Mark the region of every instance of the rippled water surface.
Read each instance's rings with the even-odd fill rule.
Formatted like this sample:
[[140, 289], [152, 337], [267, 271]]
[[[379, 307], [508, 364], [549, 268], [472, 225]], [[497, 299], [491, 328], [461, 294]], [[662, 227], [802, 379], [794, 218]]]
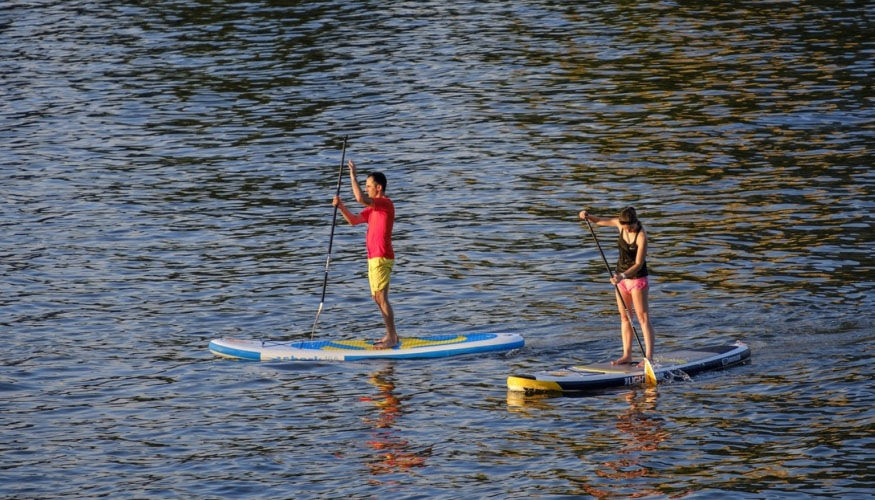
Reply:
[[[563, 2], [30, 1], [0, 4], [0, 328], [8, 344], [0, 351], [0, 496], [7, 498], [591, 498], [865, 498], [875, 489], [873, 385], [873, 175], [875, 46], [870, 2]], [[213, 337], [307, 338], [319, 302], [341, 143], [362, 169], [386, 171], [397, 210], [392, 298], [401, 334], [510, 330], [524, 334], [528, 345], [518, 352], [427, 361], [355, 363], [239, 363], [214, 358], [205, 347]], [[619, 355], [618, 319], [599, 254], [575, 215], [582, 207], [607, 216], [634, 204], [650, 234], [651, 304], [658, 350], [743, 340], [753, 348], [751, 364], [648, 390], [632, 388], [577, 398], [523, 397], [505, 390], [506, 375]], [[364, 279], [363, 228], [338, 225], [320, 337], [378, 337], [382, 326]], [[599, 235], [613, 261], [615, 235], [603, 229]]]

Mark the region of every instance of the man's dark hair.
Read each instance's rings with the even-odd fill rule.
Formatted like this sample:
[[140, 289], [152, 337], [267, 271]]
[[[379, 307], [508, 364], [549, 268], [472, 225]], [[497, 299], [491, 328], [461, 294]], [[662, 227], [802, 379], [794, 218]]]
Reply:
[[376, 183], [382, 186], [382, 192], [385, 194], [387, 186], [387, 180], [385, 175], [381, 172], [374, 172], [370, 173], [369, 177], [373, 178]]

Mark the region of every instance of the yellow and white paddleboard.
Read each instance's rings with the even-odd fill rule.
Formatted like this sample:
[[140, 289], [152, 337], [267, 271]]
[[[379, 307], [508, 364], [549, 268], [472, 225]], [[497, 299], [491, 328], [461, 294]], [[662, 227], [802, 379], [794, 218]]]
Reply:
[[402, 337], [399, 345], [389, 349], [376, 348], [373, 341], [355, 340], [287, 341], [283, 342], [273, 341], [230, 339], [214, 339], [209, 344], [210, 351], [219, 356], [229, 358], [260, 361], [289, 360], [317, 360], [346, 361], [368, 359], [406, 359], [429, 358], [496, 351], [505, 351], [523, 347], [524, 341], [520, 335], [508, 333], [474, 333], [472, 334], [425, 336], [423, 337]]

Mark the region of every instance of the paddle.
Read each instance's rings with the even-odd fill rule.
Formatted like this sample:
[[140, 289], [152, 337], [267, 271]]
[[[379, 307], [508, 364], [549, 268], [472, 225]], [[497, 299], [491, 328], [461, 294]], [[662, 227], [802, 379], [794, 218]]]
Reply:
[[[334, 209], [328, 249], [326, 260], [322, 292], [320, 303], [314, 322], [311, 334], [311, 339], [314, 337], [319, 317], [323, 309], [326, 293], [331, 253], [338, 209], [336, 205]], [[343, 141], [342, 154], [339, 170], [336, 191], [336, 196], [339, 196], [341, 187], [342, 177], [345, 158], [345, 150], [347, 143], [348, 136], [345, 136]]]
[[[657, 385], [657, 378], [650, 362], [646, 356], [646, 352], [633, 323], [631, 314], [619, 289], [618, 285], [614, 284], [616, 292], [625, 311], [631, 328], [644, 357], [644, 364], [645, 380], [648, 385], [653, 386]], [[597, 237], [588, 219], [584, 219], [595, 241], [607, 270], [610, 277], [614, 276]]]

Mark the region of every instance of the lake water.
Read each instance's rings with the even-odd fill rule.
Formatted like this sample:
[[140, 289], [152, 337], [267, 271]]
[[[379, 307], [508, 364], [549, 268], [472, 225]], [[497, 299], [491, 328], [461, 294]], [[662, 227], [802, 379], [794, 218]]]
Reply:
[[[7, 498], [868, 498], [875, 487], [873, 237], [875, 120], [873, 10], [868, 2], [488, 2], [114, 1], [11, 0], [0, 5], [0, 329], [7, 343], [0, 352], [0, 497]], [[205, 348], [212, 337], [307, 338], [319, 303], [332, 213], [331, 203], [344, 135], [350, 136], [346, 154], [364, 170], [383, 170], [397, 210], [392, 298], [401, 335], [501, 331], [521, 332], [528, 344], [517, 352], [424, 361], [355, 363], [240, 363], [216, 358]], [[600, 257], [577, 211], [609, 215], [634, 204], [650, 235], [651, 305], [658, 350], [744, 340], [754, 351], [751, 364], [649, 389], [631, 388], [576, 398], [524, 398], [505, 389], [507, 375], [619, 356], [619, 320]], [[383, 327], [365, 279], [363, 228], [337, 227], [326, 301], [316, 336], [378, 338]], [[611, 261], [616, 258], [615, 234], [605, 228], [598, 233]]]

